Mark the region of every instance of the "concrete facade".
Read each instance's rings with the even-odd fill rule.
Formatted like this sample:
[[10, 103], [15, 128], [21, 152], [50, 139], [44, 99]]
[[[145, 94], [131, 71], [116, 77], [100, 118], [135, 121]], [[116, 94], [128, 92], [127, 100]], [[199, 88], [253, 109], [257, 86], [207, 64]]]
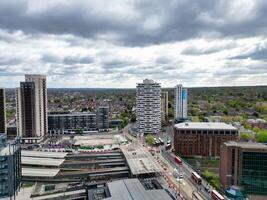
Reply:
[[17, 129], [18, 135], [22, 138], [42, 138], [46, 134], [48, 130], [47, 115], [47, 95], [46, 80], [46, 76], [42, 75], [25, 75], [25, 82], [20, 82], [20, 88], [16, 88], [16, 107]]
[[161, 126], [161, 88], [160, 84], [155, 82], [152, 80], [145, 79], [142, 83], [138, 83], [136, 89], [136, 101], [137, 123], [137, 130], [139, 135], [150, 134], [156, 134], [160, 132]]

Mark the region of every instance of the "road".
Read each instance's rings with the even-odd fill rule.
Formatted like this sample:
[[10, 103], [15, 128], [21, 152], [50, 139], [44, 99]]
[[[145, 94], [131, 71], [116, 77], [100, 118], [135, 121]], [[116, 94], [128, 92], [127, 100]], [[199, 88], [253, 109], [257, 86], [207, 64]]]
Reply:
[[176, 164], [174, 160], [174, 156], [171, 152], [163, 151], [162, 150], [162, 155], [173, 167], [174, 168], [180, 168], [180, 172], [184, 175], [184, 177], [187, 181], [187, 182], [193, 189], [193, 191], [195, 191], [199, 193], [205, 199], [210, 199], [209, 195], [210, 194], [205, 191], [204, 186], [206, 183], [202, 178], [202, 185], [200, 185], [200, 186], [191, 179], [191, 174], [193, 170], [188, 164], [183, 161], [183, 165], [179, 166], [181, 165]]

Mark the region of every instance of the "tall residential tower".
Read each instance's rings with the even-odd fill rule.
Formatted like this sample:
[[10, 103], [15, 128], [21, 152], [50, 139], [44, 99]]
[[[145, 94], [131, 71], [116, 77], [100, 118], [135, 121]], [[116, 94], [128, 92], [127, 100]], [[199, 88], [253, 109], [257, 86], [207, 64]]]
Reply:
[[155, 134], [160, 132], [161, 124], [161, 88], [160, 84], [155, 82], [152, 80], [145, 79], [142, 83], [138, 83], [137, 86], [136, 104], [137, 108], [137, 130], [139, 135], [141, 136], [145, 134]]
[[180, 118], [187, 118], [187, 95], [188, 97], [187, 93], [187, 89], [183, 88], [182, 85], [178, 85], [175, 87], [174, 96], [174, 109], [175, 119]]
[[16, 92], [17, 114], [17, 125], [18, 135], [23, 138], [29, 138], [36, 137], [40, 138], [44, 136], [48, 131], [47, 120], [47, 95], [46, 80], [46, 76], [42, 75], [25, 75], [25, 82], [20, 82], [20, 88], [17, 88]]
[[161, 110], [162, 120], [166, 120], [168, 116], [168, 92], [166, 91], [162, 91], [161, 94]]
[[5, 90], [4, 88], [0, 88], [0, 133], [6, 133], [6, 117], [5, 102]]

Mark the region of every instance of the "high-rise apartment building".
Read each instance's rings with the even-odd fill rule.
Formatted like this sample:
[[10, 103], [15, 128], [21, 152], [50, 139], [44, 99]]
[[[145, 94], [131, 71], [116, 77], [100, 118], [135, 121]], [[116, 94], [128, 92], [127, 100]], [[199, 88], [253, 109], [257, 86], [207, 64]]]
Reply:
[[137, 86], [136, 101], [137, 123], [137, 130], [139, 135], [141, 136], [145, 134], [155, 134], [160, 132], [161, 126], [161, 88], [160, 84], [155, 82], [152, 80], [145, 79], [142, 83], [138, 83]]
[[6, 116], [5, 101], [5, 90], [4, 88], [0, 88], [0, 133], [6, 133]]
[[23, 138], [42, 137], [46, 134], [48, 129], [47, 118], [47, 95], [46, 80], [46, 76], [42, 75], [25, 75], [25, 82], [20, 82], [20, 88], [17, 88], [16, 93], [17, 115], [17, 127], [18, 135]]
[[239, 142], [230, 141], [225, 143], [221, 146], [220, 169], [220, 178], [222, 187], [225, 189], [233, 185], [238, 186], [243, 189], [246, 194], [251, 195], [267, 195], [267, 146], [266, 144]]
[[174, 96], [174, 110], [175, 118], [187, 118], [187, 108], [188, 94], [187, 89], [183, 88], [182, 85], [178, 85], [175, 87]]
[[15, 196], [16, 192], [19, 190], [21, 181], [21, 151], [19, 141], [18, 139], [11, 141], [7, 142], [6, 140], [6, 136], [4, 134], [0, 134], [0, 187], [0, 199], [3, 198], [10, 198], [10, 199]]
[[98, 130], [101, 131], [109, 131], [109, 106], [100, 106], [98, 107], [97, 118]]
[[161, 94], [161, 110], [162, 120], [166, 120], [168, 116], [168, 92], [166, 91], [162, 91]]

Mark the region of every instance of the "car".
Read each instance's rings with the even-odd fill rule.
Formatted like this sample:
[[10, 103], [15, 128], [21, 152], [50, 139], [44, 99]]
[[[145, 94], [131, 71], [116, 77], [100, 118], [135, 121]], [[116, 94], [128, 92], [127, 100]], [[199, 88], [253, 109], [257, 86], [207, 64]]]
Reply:
[[182, 179], [183, 179], [184, 175], [183, 177], [183, 174], [179, 174], [179, 178]]

